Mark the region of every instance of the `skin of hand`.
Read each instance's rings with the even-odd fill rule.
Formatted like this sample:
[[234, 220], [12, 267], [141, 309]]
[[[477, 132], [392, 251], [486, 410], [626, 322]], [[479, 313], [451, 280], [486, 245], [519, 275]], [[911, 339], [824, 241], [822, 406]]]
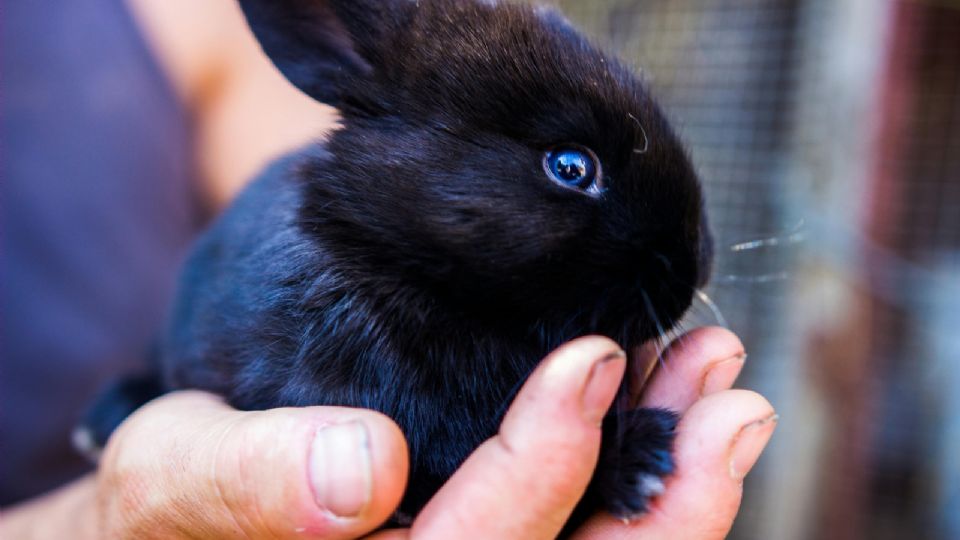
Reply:
[[263, 53], [247, 25], [237, 0], [210, 0], [199, 2], [192, 0], [125, 0], [157, 60], [191, 117], [196, 172], [200, 183], [198, 193], [212, 212], [225, 207], [244, 186], [269, 163], [281, 156], [323, 136], [337, 126], [338, 116], [335, 110], [308, 97], [288, 82]]
[[[168, 395], [145, 406], [121, 426], [108, 445], [98, 473], [50, 495], [7, 512], [0, 521], [0, 536], [7, 538], [237, 538], [310, 538], [327, 540], [364, 537], [386, 519], [400, 501], [408, 473], [407, 448], [401, 432], [390, 419], [373, 411], [328, 407], [242, 412], [232, 410], [212, 395], [189, 391]], [[615, 343], [602, 337], [576, 339], [551, 354], [535, 371], [510, 407], [498, 434], [479, 447], [415, 520], [410, 530], [379, 531], [370, 538], [466, 538], [543, 539], [555, 537], [587, 486], [599, 452], [600, 420], [613, 399], [625, 370], [626, 360]], [[640, 403], [683, 411], [676, 445], [677, 471], [648, 515], [626, 524], [600, 513], [575, 534], [576, 539], [677, 538], [722, 539], [728, 532], [739, 507], [743, 480], [772, 434], [777, 419], [770, 404], [756, 393], [729, 389], [744, 363], [743, 347], [737, 338], [725, 330], [707, 327], [688, 334], [667, 349], [663, 364], [653, 375]]]

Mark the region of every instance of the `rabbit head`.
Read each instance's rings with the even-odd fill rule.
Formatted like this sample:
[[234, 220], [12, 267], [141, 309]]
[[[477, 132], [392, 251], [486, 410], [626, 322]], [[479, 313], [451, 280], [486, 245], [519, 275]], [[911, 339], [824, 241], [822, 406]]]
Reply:
[[632, 346], [673, 325], [690, 304], [694, 290], [706, 280], [711, 257], [700, 184], [686, 152], [646, 88], [627, 67], [595, 47], [555, 11], [506, 2], [468, 0], [240, 0], [260, 44], [283, 74], [307, 95], [340, 108], [343, 125], [325, 145], [326, 152], [297, 169], [304, 192], [300, 226], [355, 279], [402, 294], [412, 288], [458, 314], [508, 326], [572, 333], [600, 332]]

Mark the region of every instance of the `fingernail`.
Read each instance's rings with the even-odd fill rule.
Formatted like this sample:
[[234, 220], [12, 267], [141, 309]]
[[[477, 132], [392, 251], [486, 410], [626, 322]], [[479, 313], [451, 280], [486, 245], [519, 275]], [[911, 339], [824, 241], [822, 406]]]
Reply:
[[624, 351], [619, 350], [610, 353], [599, 359], [593, 366], [584, 390], [582, 404], [586, 420], [592, 424], [600, 425], [610, 406], [618, 389], [626, 367], [626, 355]]
[[708, 366], [701, 382], [700, 393], [701, 397], [723, 390], [728, 389], [732, 386], [742, 369], [745, 363], [747, 356], [746, 354], [741, 354], [728, 359], [720, 361]]
[[734, 481], [741, 482], [754, 466], [775, 430], [779, 417], [775, 412], [768, 416], [744, 425], [734, 437], [731, 445], [729, 465], [729, 474]]
[[370, 502], [372, 494], [372, 465], [369, 433], [363, 423], [355, 421], [347, 423], [323, 426], [317, 430], [310, 452], [309, 470], [315, 498], [320, 507], [338, 517], [354, 517], [359, 515]]

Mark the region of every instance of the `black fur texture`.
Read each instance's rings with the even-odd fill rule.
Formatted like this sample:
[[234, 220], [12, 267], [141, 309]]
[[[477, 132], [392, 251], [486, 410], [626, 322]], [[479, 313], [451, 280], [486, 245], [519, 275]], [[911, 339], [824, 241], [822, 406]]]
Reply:
[[[262, 409], [282, 406], [341, 405], [377, 409], [397, 420], [408, 440], [412, 459], [410, 483], [400, 510], [413, 516], [481, 442], [494, 434], [513, 395], [539, 361], [559, 344], [584, 334], [606, 334], [629, 350], [660, 334], [680, 318], [709, 271], [710, 246], [699, 183], [685, 151], [644, 86], [620, 62], [595, 48], [554, 11], [510, 3], [470, 0], [240, 0], [263, 49], [288, 78], [310, 96], [340, 108], [344, 126], [324, 145], [314, 145], [275, 164], [250, 186], [199, 242], [185, 272], [161, 359], [167, 388], [200, 388], [223, 394], [235, 408]], [[645, 409], [611, 414], [604, 424], [603, 457], [574, 522], [601, 507], [624, 519], [642, 514], [658, 491], [658, 480], [672, 471], [671, 447], [676, 417], [668, 411]], [[590, 147], [599, 158], [607, 191], [592, 197], [549, 180], [542, 165], [545, 151], [564, 142]]]

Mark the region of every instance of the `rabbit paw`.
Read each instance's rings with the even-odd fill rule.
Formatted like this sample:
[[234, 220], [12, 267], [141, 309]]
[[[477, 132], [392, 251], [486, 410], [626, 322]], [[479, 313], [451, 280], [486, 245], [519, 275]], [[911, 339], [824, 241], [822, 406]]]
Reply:
[[603, 424], [603, 438], [600, 457], [590, 488], [599, 506], [607, 510], [616, 517], [628, 521], [646, 513], [651, 500], [664, 492], [664, 479], [674, 471], [672, 450], [678, 416], [673, 412], [662, 409], [643, 408], [636, 410], [608, 415]]

